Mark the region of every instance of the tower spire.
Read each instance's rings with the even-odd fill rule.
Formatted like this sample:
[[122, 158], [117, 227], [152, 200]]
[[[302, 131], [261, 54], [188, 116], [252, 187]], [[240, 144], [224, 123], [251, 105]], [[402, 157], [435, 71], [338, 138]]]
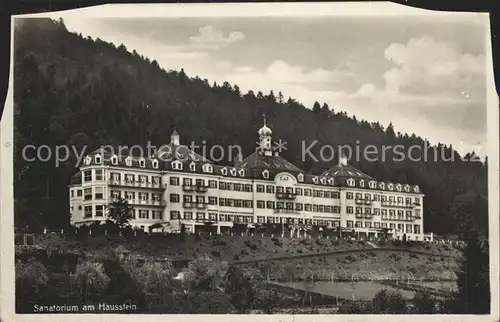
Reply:
[[264, 126], [267, 126], [266, 121], [266, 114], [264, 113], [261, 115], [263, 116]]

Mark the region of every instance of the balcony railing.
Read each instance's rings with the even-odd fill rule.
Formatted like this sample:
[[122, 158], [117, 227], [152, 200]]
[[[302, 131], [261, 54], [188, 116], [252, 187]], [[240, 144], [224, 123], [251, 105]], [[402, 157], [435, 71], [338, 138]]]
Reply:
[[195, 186], [195, 190], [198, 192], [207, 192], [209, 187], [209, 186], [202, 183], [197, 183]]
[[[163, 200], [158, 200], [146, 199], [148, 200], [140, 199], [126, 199], [128, 203], [128, 204], [135, 205], [157, 206], [165, 206], [166, 204], [167, 203]], [[110, 197], [109, 200], [110, 203], [115, 201], [118, 200], [118, 199], [114, 197]]]
[[275, 208], [274, 211], [276, 213], [281, 213], [296, 214], [300, 214], [300, 212], [296, 210], [292, 209], [282, 208]]
[[118, 186], [138, 187], [149, 188], [162, 189], [163, 187], [160, 182], [149, 182], [125, 180], [109, 179], [108, 182], [109, 185]]
[[281, 199], [295, 199], [296, 197], [296, 193], [294, 192], [290, 192], [290, 191], [288, 192], [276, 192], [276, 198]]
[[356, 204], [364, 204], [364, 199], [362, 198], [356, 198], [355, 201]]
[[183, 201], [183, 207], [186, 208], [193, 208], [195, 203], [191, 201]]
[[182, 185], [183, 191], [193, 191], [195, 188], [196, 187], [192, 185], [188, 185], [184, 184]]
[[407, 208], [411, 208], [415, 207], [415, 204], [409, 203], [401, 203], [394, 201], [381, 201], [381, 205], [386, 207], [390, 207]]
[[196, 208], [201, 209], [205, 209], [207, 207], [208, 203], [204, 201], [202, 202], [197, 201], [196, 204]]

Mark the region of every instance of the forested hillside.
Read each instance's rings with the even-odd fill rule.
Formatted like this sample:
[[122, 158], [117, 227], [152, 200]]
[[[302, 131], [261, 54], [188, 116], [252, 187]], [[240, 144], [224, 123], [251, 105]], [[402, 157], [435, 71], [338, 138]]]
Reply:
[[[57, 146], [62, 145], [88, 146], [87, 152], [106, 144], [122, 145], [145, 144], [149, 141], [158, 146], [167, 143], [174, 126], [180, 133], [182, 142], [206, 141], [208, 146], [215, 144], [224, 146], [239, 144], [244, 150], [245, 157], [255, 150], [256, 130], [262, 125], [262, 114], [266, 113], [275, 139], [282, 138], [288, 142], [287, 150], [281, 155], [304, 170], [318, 173], [334, 164], [301, 160], [301, 142], [319, 140], [318, 149], [323, 143], [334, 146], [343, 145], [383, 145], [424, 146], [427, 141], [416, 134], [395, 133], [392, 124], [386, 127], [378, 123], [371, 123], [348, 116], [341, 106], [329, 106], [319, 103], [306, 107], [292, 98], [283, 98], [280, 93], [241, 92], [236, 84], [213, 84], [195, 75], [187, 75], [182, 71], [172, 71], [140, 55], [140, 47], [135, 50], [80, 36], [67, 31], [62, 21], [57, 22], [47, 19], [27, 19], [19, 22], [15, 29], [15, 94], [15, 170], [16, 226], [45, 225], [57, 228], [68, 224], [68, 178], [77, 171], [74, 157], [56, 169], [53, 162], [27, 162], [20, 155], [25, 144]], [[446, 156], [455, 155], [455, 162], [434, 161], [433, 150], [428, 150], [428, 162], [415, 162], [410, 160], [394, 161], [388, 152], [385, 161], [371, 162], [361, 160], [352, 164], [375, 178], [419, 185], [426, 195], [424, 215], [425, 231], [444, 232], [458, 231], [461, 223], [474, 219], [483, 232], [487, 232], [487, 167], [484, 163], [461, 161], [451, 146], [439, 145]], [[413, 157], [421, 153], [414, 150]]]

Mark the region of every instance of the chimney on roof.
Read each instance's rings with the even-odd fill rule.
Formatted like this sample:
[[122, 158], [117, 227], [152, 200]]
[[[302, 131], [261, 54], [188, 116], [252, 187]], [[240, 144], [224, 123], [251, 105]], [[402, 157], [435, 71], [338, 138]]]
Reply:
[[170, 143], [174, 145], [180, 145], [180, 137], [176, 130], [174, 129], [173, 133], [171, 135], [171, 139]]
[[240, 167], [241, 163], [242, 165], [243, 160], [243, 156], [241, 151], [239, 151], [237, 156], [234, 162], [234, 167]]
[[339, 158], [339, 164], [337, 165], [342, 166], [346, 166], [348, 161], [347, 157], [342, 153]]

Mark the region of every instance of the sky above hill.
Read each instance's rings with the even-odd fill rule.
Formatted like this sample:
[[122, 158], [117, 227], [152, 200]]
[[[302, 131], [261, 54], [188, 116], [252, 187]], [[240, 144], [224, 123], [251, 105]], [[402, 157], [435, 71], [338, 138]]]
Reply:
[[486, 87], [485, 20], [451, 17], [418, 16], [308, 17], [163, 18], [123, 18], [83, 19], [62, 15], [68, 30], [117, 44], [124, 44], [129, 51], [133, 50], [157, 62], [165, 69], [185, 70], [187, 74], [221, 84], [225, 81], [239, 86], [242, 91], [282, 92], [285, 98], [291, 96], [311, 109], [314, 101], [325, 102], [336, 111], [342, 110], [361, 119], [379, 122], [386, 127], [391, 121], [397, 131], [417, 134], [435, 143], [451, 144], [460, 151], [475, 149], [482, 155], [486, 152]]

